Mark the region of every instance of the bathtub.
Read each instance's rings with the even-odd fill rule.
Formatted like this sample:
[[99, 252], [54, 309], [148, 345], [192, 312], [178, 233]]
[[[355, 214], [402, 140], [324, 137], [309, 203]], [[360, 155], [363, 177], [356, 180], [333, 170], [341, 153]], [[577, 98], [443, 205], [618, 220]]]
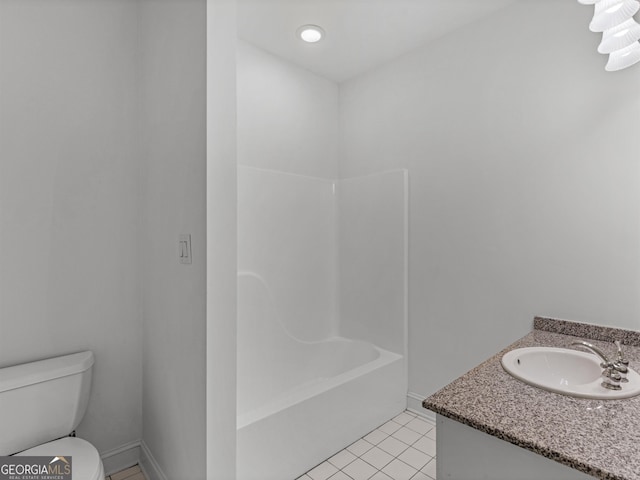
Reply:
[[337, 336], [319, 341], [303, 341], [290, 334], [271, 309], [273, 303], [266, 293], [264, 282], [255, 274], [239, 275], [239, 286], [246, 301], [238, 303], [238, 363], [237, 480], [293, 480], [397, 414], [406, 408], [406, 369], [404, 357], [366, 342]]

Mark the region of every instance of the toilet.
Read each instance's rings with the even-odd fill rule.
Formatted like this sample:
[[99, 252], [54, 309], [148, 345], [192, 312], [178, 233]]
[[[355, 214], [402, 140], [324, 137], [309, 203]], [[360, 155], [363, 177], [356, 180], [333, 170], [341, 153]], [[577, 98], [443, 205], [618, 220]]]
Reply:
[[92, 351], [77, 353], [0, 369], [0, 456], [12, 455], [21, 456], [57, 456], [72, 457], [72, 478], [80, 480], [101, 480], [105, 478], [104, 468], [99, 453], [93, 445], [85, 440], [70, 436], [84, 416], [89, 398], [94, 358]]

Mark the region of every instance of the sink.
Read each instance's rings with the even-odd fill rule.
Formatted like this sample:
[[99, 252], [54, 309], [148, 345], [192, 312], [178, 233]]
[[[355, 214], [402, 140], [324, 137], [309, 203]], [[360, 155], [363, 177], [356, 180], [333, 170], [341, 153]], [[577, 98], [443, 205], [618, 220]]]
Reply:
[[570, 396], [594, 399], [619, 399], [632, 397], [640, 394], [640, 375], [630, 368], [627, 376], [629, 383], [621, 383], [622, 390], [610, 390], [601, 386], [602, 379], [601, 374], [600, 359], [594, 354], [570, 349], [547, 347], [527, 347], [509, 351], [502, 358], [501, 362], [504, 369], [514, 377], [530, 385], [546, 390]]

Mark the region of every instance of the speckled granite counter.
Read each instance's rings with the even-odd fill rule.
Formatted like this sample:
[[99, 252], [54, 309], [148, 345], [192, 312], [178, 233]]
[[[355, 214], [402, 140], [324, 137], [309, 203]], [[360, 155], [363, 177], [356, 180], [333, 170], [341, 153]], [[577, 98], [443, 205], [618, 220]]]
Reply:
[[521, 382], [505, 372], [500, 362], [503, 354], [512, 349], [535, 346], [568, 347], [572, 341], [587, 340], [612, 355], [616, 347], [602, 338], [621, 339], [631, 368], [640, 372], [640, 333], [551, 319], [536, 317], [532, 332], [468, 372], [423, 402], [425, 408], [598, 478], [610, 480], [640, 480], [640, 396], [621, 400], [595, 400], [575, 398], [545, 391]]

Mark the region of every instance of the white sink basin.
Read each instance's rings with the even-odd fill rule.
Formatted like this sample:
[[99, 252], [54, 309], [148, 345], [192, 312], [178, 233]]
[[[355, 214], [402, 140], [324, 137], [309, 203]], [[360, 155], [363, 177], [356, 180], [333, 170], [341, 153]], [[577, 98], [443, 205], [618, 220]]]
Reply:
[[640, 394], [640, 375], [630, 368], [627, 376], [629, 383], [621, 383], [622, 390], [610, 390], [601, 386], [602, 381], [601, 374], [600, 359], [594, 354], [570, 349], [546, 347], [529, 347], [512, 350], [506, 353], [501, 360], [502, 365], [507, 372], [516, 378], [526, 383], [539, 388], [569, 396], [594, 399], [617, 399], [633, 397]]

